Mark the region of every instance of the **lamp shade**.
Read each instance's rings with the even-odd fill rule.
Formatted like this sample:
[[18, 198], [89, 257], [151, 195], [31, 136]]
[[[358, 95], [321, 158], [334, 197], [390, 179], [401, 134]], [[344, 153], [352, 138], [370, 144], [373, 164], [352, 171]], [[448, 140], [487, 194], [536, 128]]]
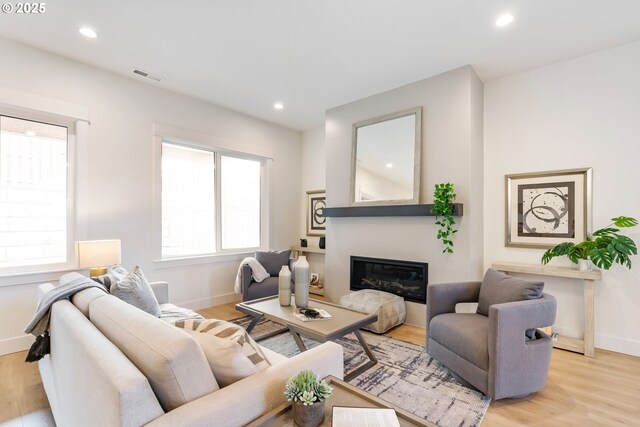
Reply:
[[121, 263], [121, 240], [93, 240], [91, 241], [78, 241], [77, 246], [79, 267], [84, 268], [109, 266]]

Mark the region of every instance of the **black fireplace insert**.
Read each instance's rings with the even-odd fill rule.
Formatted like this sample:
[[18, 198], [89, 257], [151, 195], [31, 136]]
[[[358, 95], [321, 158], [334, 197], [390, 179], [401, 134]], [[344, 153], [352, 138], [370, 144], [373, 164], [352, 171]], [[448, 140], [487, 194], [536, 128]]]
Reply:
[[350, 290], [372, 289], [383, 291], [402, 296], [405, 300], [425, 304], [426, 300], [426, 288], [428, 281], [428, 263], [397, 260], [370, 258], [355, 256], [351, 256], [351, 277]]

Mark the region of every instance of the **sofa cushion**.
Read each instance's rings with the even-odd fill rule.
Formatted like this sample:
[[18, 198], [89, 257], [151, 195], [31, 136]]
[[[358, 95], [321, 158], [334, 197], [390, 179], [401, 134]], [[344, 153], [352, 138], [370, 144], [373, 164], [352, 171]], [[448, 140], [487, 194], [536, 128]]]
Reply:
[[98, 298], [109, 295], [104, 291], [96, 287], [92, 287], [81, 291], [76, 293], [72, 296], [71, 301], [74, 305], [79, 310], [85, 315], [85, 317], [89, 318], [89, 307], [91, 302]]
[[136, 266], [133, 271], [129, 273], [121, 280], [111, 285], [110, 289], [110, 293], [120, 299], [156, 317], [160, 317], [161, 313], [159, 304], [152, 289], [139, 266]]
[[477, 313], [487, 316], [489, 315], [489, 309], [490, 305], [534, 299], [539, 299], [542, 294], [544, 283], [540, 281], [532, 281], [515, 278], [489, 268], [485, 274], [480, 290]]
[[193, 338], [171, 325], [136, 308], [116, 298], [108, 296], [92, 301], [90, 305], [90, 320], [108, 339], [116, 345], [147, 378], [163, 409], [169, 411], [220, 388], [199, 345]]
[[176, 306], [170, 303], [160, 304], [161, 314], [160, 319], [171, 324], [181, 320], [198, 319], [204, 319], [204, 317], [194, 311], [190, 309]]
[[281, 269], [283, 265], [289, 265], [289, 261], [291, 253], [291, 250], [283, 250], [281, 251], [256, 251], [255, 256], [256, 260], [260, 263], [271, 276], [278, 276]]
[[486, 371], [488, 370], [489, 359], [488, 354], [488, 317], [479, 314], [469, 313], [447, 313], [435, 316], [430, 322], [428, 333], [430, 338], [466, 360], [476, 366]]

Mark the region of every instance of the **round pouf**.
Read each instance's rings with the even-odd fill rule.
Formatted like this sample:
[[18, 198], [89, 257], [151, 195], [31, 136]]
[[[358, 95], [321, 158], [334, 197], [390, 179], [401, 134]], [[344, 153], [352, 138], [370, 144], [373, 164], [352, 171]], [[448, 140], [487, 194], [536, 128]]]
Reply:
[[353, 309], [370, 314], [377, 312], [379, 320], [362, 328], [378, 333], [383, 333], [394, 327], [403, 323], [406, 317], [406, 310], [404, 302], [404, 298], [390, 293], [376, 290], [360, 290], [340, 297], [340, 305], [344, 307]]

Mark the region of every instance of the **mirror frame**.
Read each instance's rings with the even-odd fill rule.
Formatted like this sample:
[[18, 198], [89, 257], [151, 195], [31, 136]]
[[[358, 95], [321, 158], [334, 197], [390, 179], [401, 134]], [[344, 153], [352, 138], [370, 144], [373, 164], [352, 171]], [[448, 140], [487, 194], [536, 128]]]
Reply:
[[[421, 164], [421, 149], [422, 119], [422, 106], [409, 109], [354, 123], [352, 127], [352, 149], [351, 170], [350, 193], [350, 206], [380, 206], [391, 205], [414, 204], [419, 204]], [[414, 159], [413, 194], [413, 199], [387, 200], [355, 201], [355, 183], [357, 163], [357, 132], [359, 128], [404, 117], [415, 115]]]

